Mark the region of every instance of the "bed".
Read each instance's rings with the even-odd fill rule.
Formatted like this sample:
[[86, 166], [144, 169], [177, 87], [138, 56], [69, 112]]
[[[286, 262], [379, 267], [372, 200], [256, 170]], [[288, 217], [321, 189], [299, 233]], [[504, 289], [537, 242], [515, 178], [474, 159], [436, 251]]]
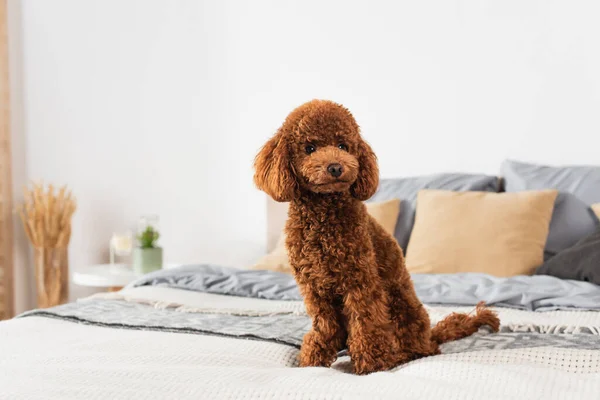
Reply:
[[[411, 273], [417, 294], [428, 310], [433, 325], [451, 312], [470, 312], [482, 300], [499, 313], [501, 329], [496, 334], [484, 327], [474, 335], [442, 346], [442, 355], [420, 359], [387, 371], [363, 376], [354, 375], [348, 355], [342, 350], [332, 368], [299, 368], [297, 358], [302, 338], [311, 325], [292, 274], [268, 269], [239, 269], [216, 265], [183, 265], [142, 276], [119, 292], [101, 293], [56, 307], [32, 310], [0, 323], [0, 399], [164, 399], [230, 398], [235, 399], [504, 399], [597, 399], [600, 392], [600, 285], [584, 280], [596, 278], [597, 258], [589, 257], [582, 275], [572, 263], [581, 262], [587, 250], [597, 255], [600, 248], [598, 221], [584, 202], [570, 203], [567, 196], [555, 205], [548, 237], [568, 238], [568, 243], [548, 239], [546, 248], [557, 251], [543, 264], [566, 271], [565, 277], [537, 274], [500, 277], [484, 272], [439, 273]], [[383, 181], [375, 200], [402, 199], [402, 212], [393, 214], [394, 226], [389, 228], [400, 244], [413, 227], [417, 191], [424, 187], [495, 192], [500, 190], [496, 176], [452, 175]], [[280, 248], [286, 205], [268, 202], [268, 247], [277, 257], [267, 257], [275, 266], [287, 264]], [[591, 225], [554, 223], [576, 220], [568, 214], [579, 209]], [[587, 246], [586, 239], [573, 246], [573, 237], [590, 235], [594, 242]], [[550, 170], [549, 177], [565, 176]], [[543, 184], [554, 188], [561, 183], [551, 182]], [[538, 253], [541, 261], [544, 242]], [[582, 171], [589, 181], [589, 170]], [[596, 196], [586, 203], [597, 202]]]
[[493, 334], [483, 329], [474, 336], [444, 345], [442, 355], [418, 360], [389, 371], [359, 377], [353, 374], [348, 357], [342, 353], [332, 368], [299, 368], [296, 358], [301, 340], [310, 323], [292, 276], [278, 272], [240, 270], [211, 265], [187, 265], [146, 275], [119, 292], [97, 294], [79, 301], [44, 310], [33, 310], [0, 324], [0, 392], [3, 398], [17, 399], [196, 398], [246, 398], [349, 399], [353, 398], [504, 399], [511, 398], [540, 399], [597, 399], [600, 385], [600, 288], [590, 283], [564, 280], [547, 276], [496, 278], [483, 274], [422, 274], [413, 277], [419, 296], [425, 303], [434, 323], [452, 311], [469, 311], [480, 298], [496, 307], [502, 322], [501, 332]]

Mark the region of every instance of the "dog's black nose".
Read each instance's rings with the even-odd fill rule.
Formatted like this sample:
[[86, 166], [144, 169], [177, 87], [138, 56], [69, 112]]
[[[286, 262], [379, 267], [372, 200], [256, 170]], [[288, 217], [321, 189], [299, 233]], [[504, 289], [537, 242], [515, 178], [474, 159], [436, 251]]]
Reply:
[[327, 168], [328, 172], [333, 176], [335, 177], [339, 177], [342, 174], [343, 170], [342, 165], [338, 163], [333, 163], [335, 164], [330, 164]]

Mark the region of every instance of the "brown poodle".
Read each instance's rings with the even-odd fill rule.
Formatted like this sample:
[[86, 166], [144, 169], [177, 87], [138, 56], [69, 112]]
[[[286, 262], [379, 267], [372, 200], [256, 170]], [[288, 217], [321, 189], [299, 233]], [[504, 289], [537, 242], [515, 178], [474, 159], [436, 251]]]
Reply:
[[378, 186], [379, 176], [376, 156], [360, 134], [359, 127], [348, 109], [331, 101], [313, 100], [293, 110], [274, 136], [265, 145], [256, 157], [254, 179], [257, 186], [278, 202], [290, 202], [289, 217], [286, 224], [287, 248], [291, 266], [312, 320], [312, 329], [305, 335], [300, 354], [300, 366], [330, 366], [336, 359], [338, 351], [347, 348], [356, 373], [363, 374], [388, 369], [417, 358], [439, 354], [439, 344], [471, 335], [485, 324], [497, 332], [500, 322], [493, 312], [479, 304], [476, 315], [452, 314], [432, 328], [427, 312], [417, 297], [399, 245], [367, 212], [363, 202], [374, 194]]

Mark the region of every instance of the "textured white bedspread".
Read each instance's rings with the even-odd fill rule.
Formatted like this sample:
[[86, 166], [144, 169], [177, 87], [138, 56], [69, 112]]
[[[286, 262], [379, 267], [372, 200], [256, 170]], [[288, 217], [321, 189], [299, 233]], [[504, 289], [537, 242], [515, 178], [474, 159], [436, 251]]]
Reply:
[[[289, 346], [261, 341], [226, 338], [216, 336], [107, 328], [84, 325], [41, 317], [27, 317], [0, 323], [0, 399], [7, 399], [249, 399], [461, 399], [598, 399], [600, 391], [600, 350], [588, 350], [557, 348], [550, 346], [510, 350], [488, 350], [442, 355], [416, 361], [390, 371], [361, 377], [350, 374], [348, 358], [342, 358], [331, 368], [298, 368], [296, 364], [297, 349]], [[170, 302], [187, 304], [188, 312], [205, 304], [213, 310], [219, 307], [218, 297], [204, 303], [188, 291], [184, 297], [164, 291], [144, 294], [161, 308]], [[584, 317], [587, 325], [600, 326], [600, 313], [563, 312], [554, 315], [553, 320], [563, 318], [572, 324]], [[247, 299], [229, 297], [223, 301], [227, 310], [248, 308]], [[527, 313], [509, 310], [507, 318], [524, 318]], [[444, 314], [443, 310], [435, 309], [432, 314]]]

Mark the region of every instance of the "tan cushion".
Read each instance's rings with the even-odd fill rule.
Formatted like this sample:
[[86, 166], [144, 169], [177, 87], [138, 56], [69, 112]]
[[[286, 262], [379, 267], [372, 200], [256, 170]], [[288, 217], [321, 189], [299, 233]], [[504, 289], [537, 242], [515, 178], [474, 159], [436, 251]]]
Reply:
[[[382, 202], [365, 203], [368, 212], [383, 228], [387, 232], [393, 236], [400, 210], [400, 205], [401, 201], [397, 198]], [[288, 259], [285, 244], [285, 235], [282, 233], [273, 251], [261, 258], [251, 269], [255, 269], [268, 270], [291, 273], [292, 271]]]
[[592, 209], [598, 217], [600, 220], [600, 203], [596, 203], [598, 204], [593, 204], [591, 207]]
[[396, 226], [400, 211], [401, 199], [393, 199], [389, 201], [365, 203], [367, 211], [382, 227], [387, 233], [393, 236]]
[[418, 192], [415, 223], [407, 250], [407, 267], [411, 273], [443, 273], [476, 272], [505, 277], [532, 273], [534, 269], [543, 263], [543, 255], [556, 196], [557, 190], [529, 191], [508, 193], [464, 192], [433, 190], [423, 190]]

